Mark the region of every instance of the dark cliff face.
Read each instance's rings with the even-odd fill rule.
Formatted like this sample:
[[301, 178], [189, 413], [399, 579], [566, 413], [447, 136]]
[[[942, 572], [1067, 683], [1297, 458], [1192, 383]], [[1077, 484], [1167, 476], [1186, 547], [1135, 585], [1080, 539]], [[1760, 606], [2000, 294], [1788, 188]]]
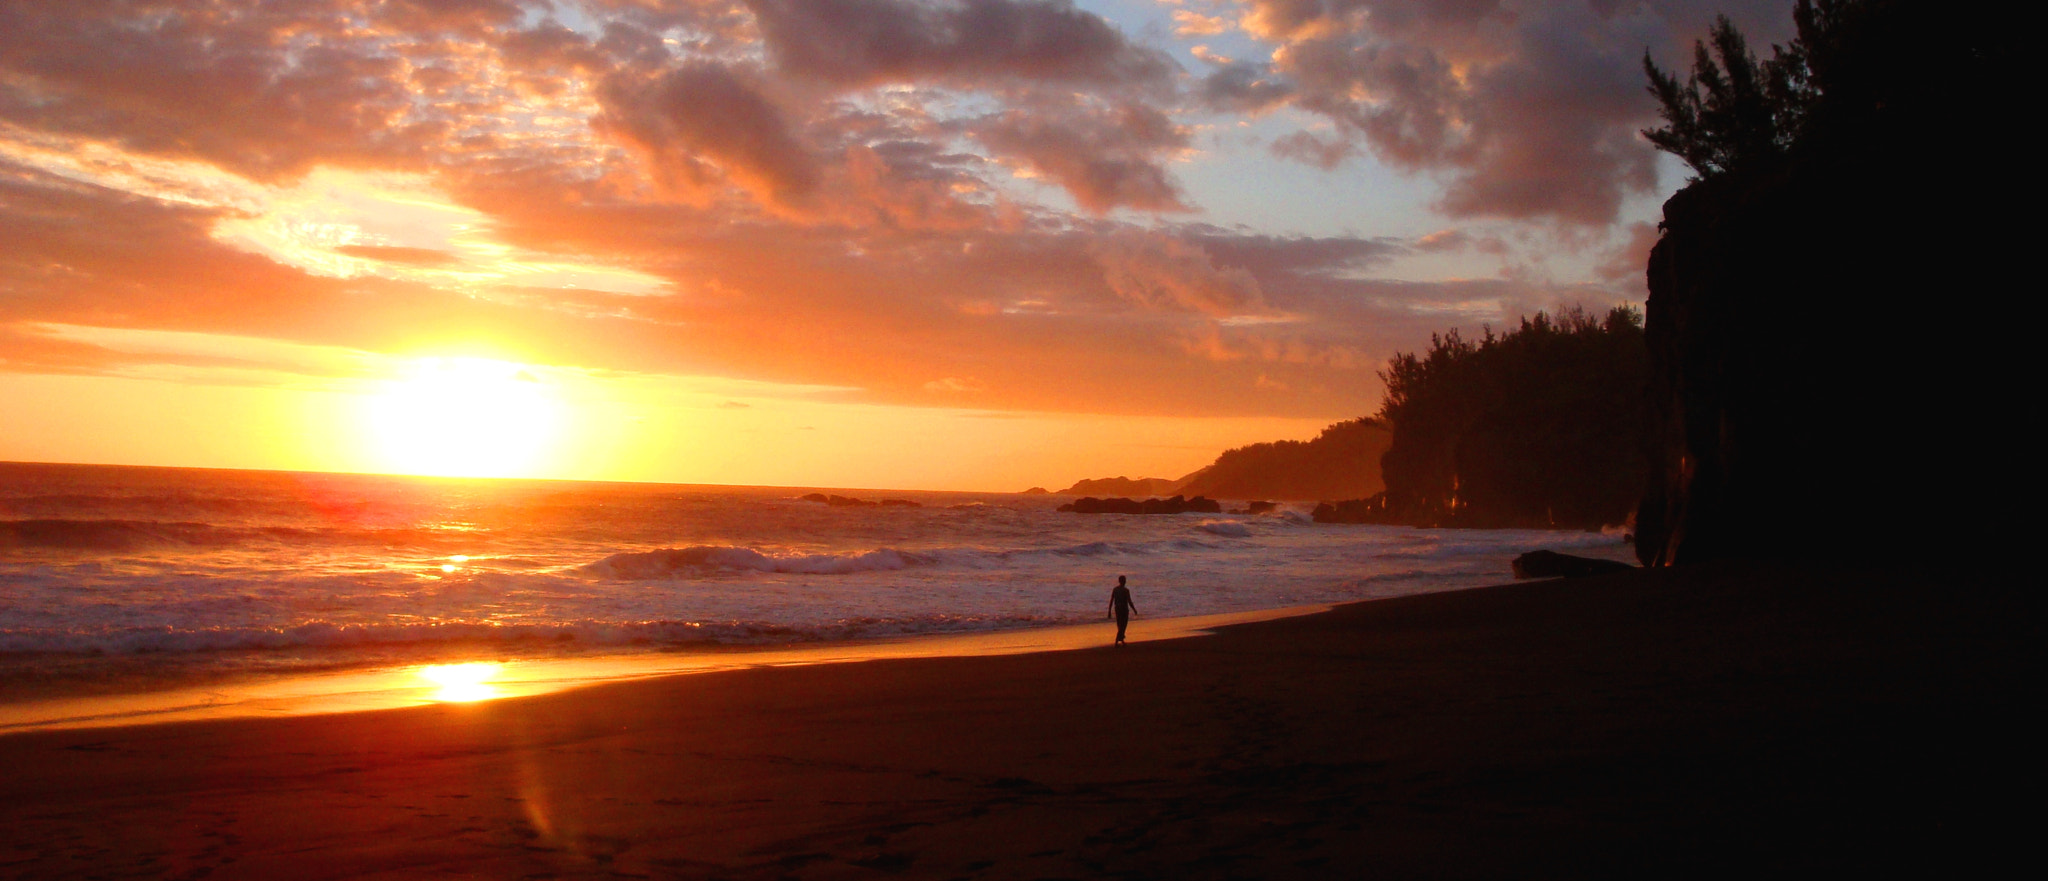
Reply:
[[2038, 473], [2026, 448], [2028, 414], [2039, 410], [2031, 365], [2038, 292], [2030, 221], [2016, 218], [2026, 153], [2013, 137], [1987, 137], [1985, 125], [2020, 106], [2012, 36], [1971, 32], [1961, 23], [1930, 31], [1907, 25], [1890, 35], [1892, 49], [1882, 81], [1785, 158], [1694, 183], [1665, 203], [1664, 235], [1649, 260], [1646, 320], [1652, 406], [1649, 491], [1638, 513], [1638, 553], [1649, 566], [1728, 558], [1920, 557], [1973, 552], [1950, 542], [1980, 537], [2014, 495], [2022, 474]]

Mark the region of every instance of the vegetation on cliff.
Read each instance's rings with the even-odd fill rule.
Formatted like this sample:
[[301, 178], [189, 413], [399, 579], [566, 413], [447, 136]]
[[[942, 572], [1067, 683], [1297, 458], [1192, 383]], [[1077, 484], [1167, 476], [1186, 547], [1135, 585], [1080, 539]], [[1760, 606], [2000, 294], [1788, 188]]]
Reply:
[[1178, 492], [1215, 498], [1311, 500], [1357, 498], [1378, 494], [1384, 487], [1380, 471], [1380, 459], [1392, 443], [1392, 432], [1378, 419], [1362, 418], [1333, 423], [1308, 442], [1287, 440], [1253, 444], [1224, 451], [1211, 465], [1195, 473], [1177, 487]]
[[1423, 525], [1589, 527], [1623, 522], [1641, 497], [1644, 357], [1641, 317], [1629, 307], [1616, 307], [1599, 319], [1575, 306], [1553, 315], [1540, 312], [1502, 336], [1488, 329], [1478, 341], [1467, 341], [1455, 331], [1434, 337], [1428, 352], [1396, 354], [1382, 374], [1389, 390], [1378, 417], [1393, 428], [1392, 443], [1381, 464], [1387, 491], [1379, 499], [1353, 504], [1351, 518]]
[[1083, 479], [1058, 492], [1064, 495], [1102, 495], [1106, 496], [1151, 495], [1165, 495], [1173, 492], [1187, 479], [1147, 478], [1131, 478], [1121, 476], [1112, 478]]

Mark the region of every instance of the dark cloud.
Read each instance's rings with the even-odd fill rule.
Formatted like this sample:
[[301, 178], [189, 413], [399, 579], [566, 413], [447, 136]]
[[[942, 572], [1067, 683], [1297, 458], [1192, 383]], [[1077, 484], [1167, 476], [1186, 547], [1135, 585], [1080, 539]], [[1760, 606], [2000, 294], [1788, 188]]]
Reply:
[[441, 129], [433, 121], [410, 118], [412, 96], [405, 87], [403, 61], [377, 47], [343, 36], [355, 29], [344, 7], [313, 3], [285, 5], [191, 4], [83, 0], [61, 3], [12, 2], [0, 6], [0, 120], [34, 130], [87, 136], [143, 153], [209, 161], [262, 180], [297, 175], [319, 162], [400, 166], [416, 164]]
[[1122, 33], [1096, 15], [1075, 8], [1069, 0], [961, 0], [957, 3], [908, 0], [748, 0], [773, 59], [788, 72], [844, 84], [941, 80], [977, 85], [998, 78], [1116, 87], [1162, 88], [1177, 68], [1162, 52], [1132, 44]]
[[1361, 154], [1361, 150], [1351, 141], [1340, 136], [1332, 137], [1319, 137], [1308, 131], [1297, 131], [1276, 139], [1270, 146], [1271, 152], [1278, 156], [1318, 167], [1326, 171], [1333, 170], [1350, 158]]
[[1068, 107], [1010, 111], [981, 120], [971, 128], [972, 134], [999, 155], [1019, 159], [1033, 170], [1065, 188], [1082, 208], [1099, 214], [1122, 206], [1151, 211], [1188, 211], [1177, 186], [1162, 166], [1162, 156], [1188, 146], [1187, 132], [1160, 111], [1138, 104], [1117, 108]]
[[[1624, 197], [1656, 186], [1654, 152], [1635, 132], [1655, 119], [1639, 70], [1642, 51], [1663, 52], [1701, 35], [1712, 13], [1724, 7], [1762, 43], [1782, 34], [1789, 0], [1757, 0], [1735, 4], [1686, 1], [1660, 4], [1605, 0], [1250, 0], [1245, 21], [1254, 34], [1277, 44], [1267, 97], [1287, 92], [1295, 106], [1327, 117], [1396, 167], [1447, 174], [1440, 208], [1453, 216], [1485, 216], [1602, 225], [1614, 220]], [[1301, 133], [1275, 142], [1277, 154], [1329, 169], [1350, 155], [1347, 141]], [[1203, 94], [1218, 108], [1243, 100], [1227, 68], [1205, 80]]]
[[1206, 107], [1214, 112], [1252, 114], [1262, 113], [1288, 100], [1295, 93], [1292, 84], [1274, 75], [1270, 67], [1243, 62], [1232, 62], [1220, 65], [1200, 79], [1196, 87], [1196, 97]]
[[800, 143], [782, 112], [749, 77], [720, 63], [688, 62], [648, 77], [624, 71], [605, 80], [598, 92], [605, 113], [593, 125], [642, 150], [669, 183], [698, 190], [729, 182], [753, 193], [764, 201], [785, 205], [801, 202], [817, 187], [821, 174], [816, 158]]

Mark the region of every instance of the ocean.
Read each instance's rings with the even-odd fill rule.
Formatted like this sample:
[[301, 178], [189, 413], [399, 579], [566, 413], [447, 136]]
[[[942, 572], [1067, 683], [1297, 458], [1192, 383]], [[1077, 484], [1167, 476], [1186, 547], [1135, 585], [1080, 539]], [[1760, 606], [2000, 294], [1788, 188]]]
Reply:
[[[1624, 560], [1632, 555], [1619, 534], [1525, 530], [1446, 530], [1313, 523], [1300, 505], [1262, 514], [1088, 515], [1057, 512], [1065, 496], [1045, 495], [463, 479], [163, 468], [0, 463], [0, 704], [152, 691], [240, 680], [461, 661], [715, 652], [1038, 628], [1100, 621], [1117, 575], [1128, 575], [1141, 620], [1348, 602], [1511, 581], [1509, 559], [1538, 547]], [[891, 504], [836, 506], [802, 497], [819, 492]]]

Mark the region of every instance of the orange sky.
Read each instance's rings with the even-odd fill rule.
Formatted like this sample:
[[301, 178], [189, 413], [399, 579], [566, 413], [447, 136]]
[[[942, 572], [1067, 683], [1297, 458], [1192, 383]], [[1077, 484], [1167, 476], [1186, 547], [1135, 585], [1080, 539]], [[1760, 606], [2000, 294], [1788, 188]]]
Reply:
[[1718, 8], [1767, 41], [1788, 3], [1428, 2], [1421, 0], [956, 0], [410, 0], [208, 4], [73, 0], [0, 3], [0, 460], [488, 474], [718, 483], [1009, 490], [1117, 474], [1178, 477], [1234, 444], [1298, 437], [1377, 408], [1384, 359], [1447, 328], [1503, 324], [1541, 307], [1637, 302], [1657, 202], [1683, 181], [1635, 133], [1653, 121], [1638, 66], [1646, 46], [1670, 66]]

